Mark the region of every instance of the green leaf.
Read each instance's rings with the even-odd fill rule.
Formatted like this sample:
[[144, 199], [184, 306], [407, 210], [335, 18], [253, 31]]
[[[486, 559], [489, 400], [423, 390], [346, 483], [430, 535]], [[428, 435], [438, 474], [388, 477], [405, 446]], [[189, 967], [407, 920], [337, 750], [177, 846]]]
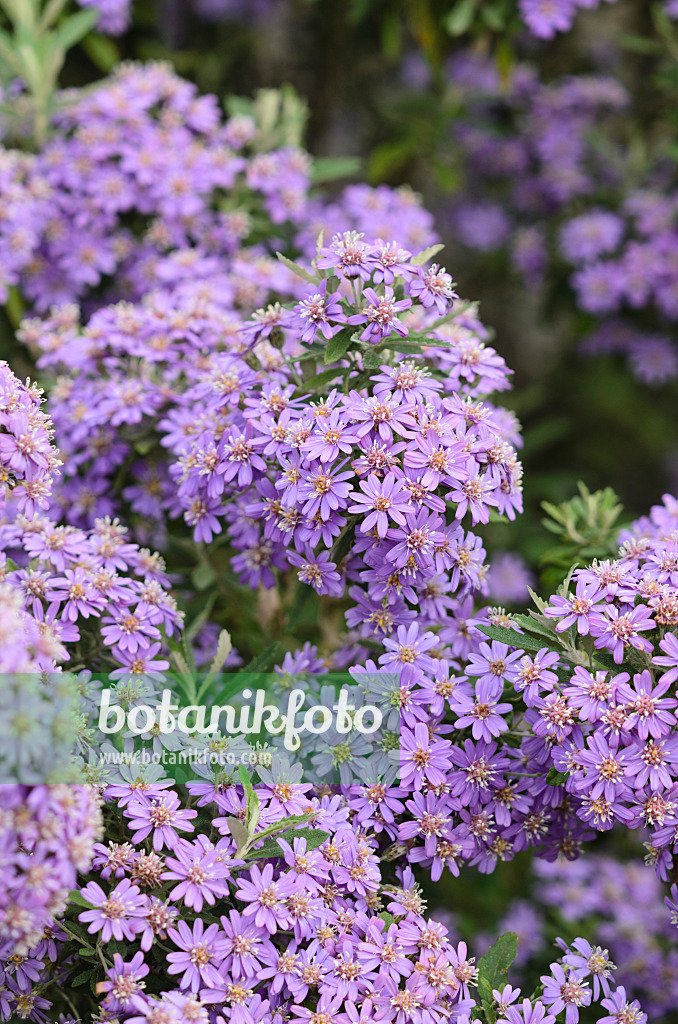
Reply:
[[[320, 829], [307, 828], [296, 829], [292, 830], [292, 835], [288, 837], [291, 840], [298, 838], [302, 838], [306, 840], [306, 847], [308, 851], [314, 850], [324, 844], [330, 834]], [[282, 835], [287, 839], [287, 832]]]
[[540, 623], [530, 614], [526, 615], [520, 614], [513, 614], [512, 618], [521, 628], [539, 636], [543, 636], [547, 640], [552, 643], [555, 639], [555, 631]]
[[309, 283], [317, 286], [318, 282], [315, 276], [314, 276], [308, 271], [279, 252], [276, 252], [276, 256], [279, 261], [297, 276]]
[[99, 70], [107, 75], [120, 60], [120, 51], [110, 38], [97, 32], [91, 32], [82, 39], [82, 49]]
[[204, 624], [208, 619], [217, 598], [217, 591], [212, 591], [206, 598], [204, 606], [187, 627], [185, 633], [187, 642], [191, 644]]
[[458, 1], [444, 19], [443, 24], [449, 35], [454, 36], [459, 36], [467, 32], [473, 22], [478, 0], [458, 0]]
[[280, 641], [275, 641], [267, 646], [259, 655], [255, 656], [252, 660], [242, 671], [247, 673], [264, 672], [268, 670], [274, 662], [279, 653], [281, 646]]
[[414, 265], [421, 266], [428, 262], [438, 253], [443, 250], [445, 246], [441, 243], [430, 246], [413, 257], [410, 262]]
[[79, 890], [71, 890], [68, 895], [68, 902], [86, 909], [93, 909], [93, 905], [82, 897]]
[[240, 781], [245, 791], [246, 803], [246, 828], [249, 838], [254, 835], [259, 818], [260, 812], [260, 806], [258, 797], [252, 785], [250, 777], [246, 768], [241, 765], [238, 771]]
[[84, 984], [92, 977], [94, 971], [94, 967], [77, 975], [70, 983], [73, 988], [78, 987]]
[[336, 362], [343, 357], [353, 342], [353, 332], [351, 328], [347, 328], [342, 330], [333, 337], [329, 339], [325, 350], [324, 359], [325, 364], [330, 364]]
[[476, 627], [491, 639], [528, 651], [538, 651], [546, 647], [560, 654], [563, 654], [563, 645], [556, 640], [555, 634], [550, 637], [533, 637], [504, 627], [486, 624]]
[[290, 816], [273, 824], [255, 835], [255, 840], [257, 841], [288, 831], [293, 827], [298, 824], [308, 825], [309, 820], [309, 815], [303, 814]]
[[238, 852], [242, 848], [247, 846], [250, 838], [247, 828], [238, 818], [228, 816], [227, 821], [228, 828], [236, 843]]
[[[301, 828], [288, 830], [282, 834], [286, 840], [291, 842], [296, 838], [306, 838], [307, 852], [317, 848], [329, 838], [329, 833], [319, 830]], [[275, 839], [264, 844], [261, 848], [248, 851], [245, 857], [246, 860], [280, 857], [284, 856], [284, 852]]]
[[348, 553], [352, 546], [355, 535], [355, 525], [348, 525], [337, 539], [332, 549], [330, 559], [338, 565]]
[[511, 629], [502, 626], [498, 626], [490, 624], [483, 624], [476, 627], [482, 632], [490, 638], [515, 647], [527, 647], [527, 649], [538, 649], [540, 648], [530, 647], [524, 642], [532, 639], [523, 634]]
[[314, 159], [311, 175], [311, 179], [314, 184], [324, 183], [347, 177], [353, 177], [359, 174], [362, 166], [362, 160], [358, 157], [322, 157]]
[[496, 1020], [496, 1010], [492, 994], [492, 989], [502, 989], [509, 968], [515, 959], [517, 952], [517, 937], [515, 933], [507, 932], [501, 935], [485, 956], [478, 961], [478, 989], [486, 1016], [489, 1024], [493, 1024]]
[[[549, 604], [540, 597], [528, 586], [528, 591], [534, 603], [537, 607], [542, 614]], [[570, 578], [575, 567], [574, 565], [570, 571]]]
[[483, 5], [481, 12], [482, 19], [487, 27], [492, 31], [499, 32], [503, 30], [505, 23], [505, 13], [500, 2], [500, 5]]
[[53, 34], [52, 46], [57, 49], [68, 50], [83, 38], [93, 29], [99, 18], [99, 11], [95, 8], [80, 11], [72, 15], [62, 22]]
[[362, 357], [362, 362], [365, 369], [376, 369], [380, 367], [383, 361], [383, 357], [381, 353], [371, 348], [367, 348], [361, 353]]
[[281, 858], [285, 853], [275, 840], [268, 841], [260, 848], [253, 850], [249, 850], [243, 858], [248, 861], [258, 859]]
[[335, 380], [342, 372], [341, 368], [334, 367], [321, 372], [306, 379], [301, 386], [296, 389], [299, 395], [303, 394], [309, 391], [316, 391]]
[[559, 786], [565, 783], [569, 777], [569, 773], [559, 771], [553, 766], [551, 766], [547, 774], [546, 779], [547, 784], [551, 786]]
[[[386, 343], [382, 348], [387, 348], [394, 352], [403, 353], [422, 354], [423, 348], [422, 343], [411, 341], [406, 341], [398, 338], [397, 341], [393, 335], [393, 340]], [[439, 347], [440, 343], [435, 339], [431, 339], [429, 345]]]
[[212, 565], [206, 561], [196, 566], [191, 573], [191, 581], [197, 590], [202, 591], [207, 589], [216, 580], [216, 574]]
[[224, 101], [224, 107], [229, 117], [240, 116], [245, 116], [252, 117], [254, 110], [254, 102], [251, 98], [232, 95], [228, 95]]
[[208, 676], [212, 678], [220, 671], [227, 659], [232, 649], [232, 641], [228, 630], [222, 629], [219, 634], [217, 650], [210, 666]]

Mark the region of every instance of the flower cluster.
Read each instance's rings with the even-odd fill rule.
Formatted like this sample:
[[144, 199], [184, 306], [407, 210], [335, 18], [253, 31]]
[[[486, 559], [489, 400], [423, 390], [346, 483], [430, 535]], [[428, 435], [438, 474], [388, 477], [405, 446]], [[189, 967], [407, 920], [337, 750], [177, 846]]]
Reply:
[[96, 842], [103, 835], [99, 796], [94, 788], [82, 785], [30, 786], [5, 783], [0, 786], [0, 847], [3, 853], [2, 882], [0, 889], [0, 958], [3, 962], [4, 981], [0, 1012], [3, 1020], [9, 1019], [10, 1006], [25, 1018], [33, 1008], [36, 999], [30, 993], [46, 958], [55, 961], [57, 939], [65, 940], [66, 936], [52, 920], [65, 911], [69, 891], [75, 888], [77, 873], [89, 870]]
[[[22, 386], [6, 364], [0, 364], [0, 412], [0, 457], [6, 495], [0, 510], [0, 602], [3, 606], [1, 667], [4, 672], [51, 671], [58, 662], [70, 661], [77, 665], [83, 655], [119, 670], [119, 674], [144, 671], [163, 646], [163, 638], [174, 634], [184, 621], [174, 600], [167, 591], [168, 580], [163, 560], [157, 554], [129, 541], [126, 528], [116, 519], [101, 517], [87, 530], [59, 524], [38, 510], [49, 505], [47, 498], [59, 461], [51, 442], [50, 422], [40, 407], [40, 392], [30, 385]], [[155, 667], [168, 668], [168, 663], [160, 660]]]
[[9, 244], [3, 247], [0, 286], [19, 285], [25, 297], [43, 313], [53, 305], [88, 299], [91, 308], [105, 297], [141, 299], [151, 288], [219, 277], [232, 302], [248, 310], [258, 304], [256, 289], [258, 261], [290, 243], [311, 259], [319, 231], [339, 220], [349, 224], [364, 212], [371, 220], [376, 234], [391, 237], [397, 226], [419, 249], [435, 241], [431, 218], [410, 190], [354, 186], [329, 205], [311, 194], [312, 160], [300, 147], [277, 145], [260, 131], [253, 117], [241, 115], [223, 120], [215, 95], [198, 96], [195, 87], [177, 77], [167, 65], [121, 65], [111, 78], [87, 93], [66, 94], [54, 119], [55, 135], [33, 158], [4, 150], [1, 173], [6, 185], [0, 229]]
[[[426, 904], [410, 870], [401, 871], [392, 884], [384, 884], [373, 840], [352, 825], [339, 797], [311, 796], [306, 785], [271, 783], [258, 786], [259, 833], [278, 827], [277, 851], [260, 865], [239, 860], [231, 823], [249, 819], [244, 793], [236, 786], [218, 790], [208, 784], [193, 783], [188, 807], [166, 783], [131, 784], [121, 779], [104, 793], [124, 841], [96, 844], [93, 871], [71, 908], [63, 930], [56, 929], [25, 955], [4, 959], [6, 996], [0, 1011], [3, 1021], [14, 1011], [40, 1021], [49, 1004], [40, 994], [42, 985], [57, 972], [68, 983], [77, 968], [67, 958], [73, 941], [80, 945], [82, 981], [92, 977], [101, 996], [101, 1018], [140, 1024], [162, 1021], [178, 1024], [224, 1020], [270, 1024], [283, 1018], [296, 1022], [355, 1024], [372, 1019], [395, 1023], [406, 1020], [465, 1021], [482, 1002], [478, 990], [490, 966], [470, 956], [465, 943], [452, 941], [445, 926], [426, 917]], [[614, 1012], [608, 1021], [646, 1022], [644, 1014], [623, 1018], [614, 1014], [626, 1004], [624, 989], [615, 992], [609, 974], [574, 950], [542, 977], [543, 996], [519, 999], [521, 991], [509, 986], [488, 993], [495, 1015], [508, 1024], [525, 1024], [537, 1020], [555, 1024], [555, 1015], [565, 1008], [571, 1021], [594, 999]], [[102, 966], [97, 952], [113, 941], [119, 950]], [[311, 826], [295, 833], [290, 814], [300, 814]], [[504, 955], [504, 971], [515, 951]]]
[[42, 409], [42, 390], [29, 383], [22, 385], [5, 362], [0, 360], [0, 510], [6, 505], [11, 495], [20, 511], [30, 519], [37, 510], [48, 508], [53, 477], [61, 463], [58, 452], [51, 443], [52, 433], [50, 419]]
[[[535, 655], [525, 654], [520, 660], [521, 671], [514, 681], [528, 709], [524, 718], [534, 737], [524, 746], [526, 771], [537, 776], [552, 775], [554, 807], [564, 800], [582, 829], [610, 830], [616, 822], [632, 829], [643, 827], [649, 830], [648, 856], [661, 880], [671, 879], [678, 817], [675, 793], [678, 779], [677, 699], [673, 685], [678, 675], [678, 645], [674, 631], [678, 621], [678, 577], [675, 570], [678, 505], [675, 498], [667, 497], [623, 536], [618, 558], [575, 570], [561, 592], [540, 608], [542, 614], [518, 618], [527, 636], [500, 627], [497, 635]], [[520, 649], [507, 657], [520, 659]]]
[[678, 984], [678, 971], [672, 947], [675, 942], [675, 927], [668, 918], [664, 904], [663, 887], [651, 870], [636, 861], [626, 862], [601, 854], [592, 854], [577, 860], [564, 863], [539, 861], [535, 863], [535, 905], [526, 911], [523, 903], [510, 908], [500, 927], [517, 931], [520, 940], [524, 935], [528, 943], [539, 943], [539, 932], [548, 933], [547, 921], [535, 922], [532, 915], [556, 909], [571, 931], [579, 931], [585, 920], [589, 925], [586, 933], [599, 954], [615, 962], [614, 978], [617, 984], [623, 984], [630, 996], [639, 1000], [650, 1019], [660, 1019], [670, 1012], [675, 1003]]
[[620, 141], [618, 113], [628, 109], [629, 97], [617, 79], [598, 77], [567, 77], [545, 85], [527, 65], [517, 66], [507, 91], [494, 68], [484, 61], [463, 56], [453, 66], [452, 75], [465, 94], [469, 115], [454, 127], [467, 161], [468, 179], [465, 197], [456, 210], [455, 231], [462, 244], [482, 252], [506, 249], [514, 268], [531, 288], [547, 279], [568, 282], [578, 307], [593, 325], [582, 346], [587, 354], [623, 354], [639, 381], [657, 386], [678, 376], [678, 353], [670, 336], [678, 313], [677, 235], [675, 225], [678, 196], [673, 182], [651, 160], [632, 190], [628, 186], [628, 147]]

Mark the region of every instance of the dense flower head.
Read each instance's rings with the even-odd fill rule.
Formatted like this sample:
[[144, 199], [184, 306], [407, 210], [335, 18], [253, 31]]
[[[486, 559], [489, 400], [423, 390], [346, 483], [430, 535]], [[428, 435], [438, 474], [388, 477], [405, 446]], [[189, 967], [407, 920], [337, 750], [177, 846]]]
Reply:
[[48, 508], [53, 477], [58, 473], [61, 462], [58, 451], [52, 444], [51, 421], [41, 407], [43, 390], [28, 382], [24, 385], [17, 379], [6, 362], [0, 360], [0, 510], [5, 506], [10, 495], [14, 496], [18, 509], [30, 519], [38, 509]]
[[29, 951], [42, 944], [44, 938], [51, 930], [63, 939], [65, 935], [54, 922], [55, 915], [62, 913], [69, 890], [75, 888], [78, 872], [87, 872], [92, 859], [94, 844], [103, 835], [99, 795], [95, 787], [81, 785], [29, 786], [5, 783], [0, 788], [0, 842], [3, 852], [3, 883], [0, 895], [0, 959], [8, 961], [13, 954], [21, 960], [30, 955]]

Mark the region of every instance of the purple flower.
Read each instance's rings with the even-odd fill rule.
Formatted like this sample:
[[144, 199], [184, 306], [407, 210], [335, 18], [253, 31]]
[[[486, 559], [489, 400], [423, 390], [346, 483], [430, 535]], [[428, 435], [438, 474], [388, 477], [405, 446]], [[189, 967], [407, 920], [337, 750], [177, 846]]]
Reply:
[[574, 218], [566, 223], [560, 231], [560, 248], [566, 259], [575, 264], [589, 262], [616, 249], [624, 233], [624, 221], [613, 213], [602, 210], [591, 210], [586, 213]]
[[220, 917], [223, 933], [219, 946], [224, 956], [223, 971], [227, 971], [235, 978], [254, 978], [261, 979], [261, 962], [264, 958], [264, 954], [269, 955], [275, 950], [261, 927], [243, 916], [236, 910], [231, 910], [228, 915]]
[[399, 626], [396, 632], [396, 638], [387, 638], [383, 642], [387, 652], [379, 657], [379, 663], [387, 671], [399, 671], [401, 675], [401, 683], [407, 685], [409, 681], [424, 672], [430, 672], [433, 668], [433, 660], [426, 652], [435, 647], [437, 643], [435, 635], [429, 631], [421, 633], [418, 624], [412, 623], [409, 627]]
[[565, 1010], [565, 1024], [577, 1024], [579, 1017], [579, 1011], [580, 1007], [589, 1005], [591, 1001], [591, 993], [588, 986], [588, 982], [580, 980], [574, 972], [566, 972], [560, 964], [552, 962], [551, 967], [552, 976], [542, 976], [541, 980], [544, 986], [542, 1000], [552, 1011], [556, 1015]]
[[181, 951], [167, 954], [167, 960], [170, 965], [167, 969], [168, 974], [183, 974], [179, 984], [181, 988], [190, 988], [192, 992], [197, 992], [203, 985], [210, 989], [222, 985], [222, 979], [217, 968], [224, 959], [219, 926], [213, 923], [206, 928], [199, 917], [193, 924], [192, 930], [186, 922], [179, 921], [176, 929], [172, 928], [168, 929], [168, 936]]
[[586, 750], [578, 752], [577, 761], [587, 770], [584, 779], [578, 779], [579, 772], [575, 777], [577, 790], [595, 802], [601, 797], [607, 801], [612, 802], [624, 795], [627, 788], [624, 778], [626, 773], [627, 758], [626, 751], [618, 749], [617, 741], [610, 742], [598, 732], [588, 738]]
[[524, 656], [524, 652], [520, 649], [509, 654], [509, 646], [501, 642], [494, 640], [490, 642], [484, 642], [479, 645], [478, 652], [470, 655], [466, 671], [468, 675], [480, 677], [479, 682], [509, 681], [513, 682], [516, 672], [515, 662]]
[[612, 651], [614, 660], [618, 665], [623, 662], [625, 648], [629, 646], [641, 651], [652, 652], [652, 646], [650, 642], [638, 636], [638, 632], [653, 629], [656, 625], [649, 613], [649, 609], [641, 603], [628, 612], [621, 612], [616, 605], [606, 605], [605, 614], [594, 613], [590, 621], [590, 634], [596, 638], [593, 646], [599, 649], [606, 648]]
[[437, 264], [433, 264], [429, 269], [425, 270], [419, 268], [417, 276], [409, 285], [409, 294], [419, 300], [424, 307], [428, 309], [435, 306], [440, 315], [445, 314], [453, 300], [458, 297], [453, 288], [453, 282], [451, 276], [445, 272], [445, 268], [440, 268]]
[[328, 280], [324, 279], [315, 293], [307, 295], [294, 308], [294, 312], [301, 323], [300, 340], [306, 344], [312, 344], [319, 328], [324, 338], [328, 340], [341, 330], [346, 320], [340, 301], [340, 295], [338, 291], [326, 296]]
[[401, 785], [406, 788], [411, 787], [416, 791], [421, 790], [425, 782], [433, 787], [443, 785], [446, 780], [446, 773], [451, 764], [449, 755], [450, 743], [444, 740], [437, 740], [430, 736], [428, 728], [424, 723], [417, 723], [412, 730], [404, 730], [401, 739], [400, 761], [401, 769]]
[[304, 553], [289, 552], [287, 556], [289, 563], [299, 568], [298, 577], [300, 581], [309, 585], [319, 594], [340, 597], [344, 590], [344, 580], [337, 570], [337, 565], [330, 560], [330, 553], [326, 551], [321, 551], [316, 554], [308, 547]]
[[508, 724], [502, 716], [512, 710], [511, 703], [499, 703], [498, 699], [503, 695], [503, 684], [499, 679], [483, 677], [476, 685], [474, 698], [460, 692], [451, 705], [451, 712], [458, 716], [455, 722], [455, 727], [460, 729], [472, 727], [472, 735], [475, 740], [483, 739], [488, 742], [508, 729]]
[[145, 917], [148, 911], [148, 898], [140, 893], [140, 889], [125, 878], [118, 883], [108, 896], [96, 882], [92, 881], [81, 890], [81, 896], [95, 907], [78, 915], [80, 921], [90, 922], [87, 931], [92, 934], [101, 931], [101, 938], [104, 943], [113, 939], [121, 941], [125, 938], [132, 941], [136, 933], [143, 929], [144, 925], [139, 919]]
[[307, 441], [302, 444], [301, 449], [309, 460], [318, 460], [322, 463], [335, 461], [341, 454], [348, 454], [352, 452], [353, 446], [358, 439], [357, 434], [347, 424], [339, 410], [333, 409], [328, 416], [319, 418], [316, 424], [314, 432]]
[[394, 332], [403, 337], [408, 335], [408, 329], [396, 315], [412, 306], [412, 300], [408, 298], [399, 301], [395, 300], [392, 288], [387, 286], [383, 296], [378, 295], [372, 288], [365, 288], [363, 294], [368, 303], [361, 312], [348, 318], [347, 323], [354, 325], [368, 323], [362, 333], [359, 338], [372, 344], [377, 344]]
[[608, 979], [616, 968], [608, 956], [608, 950], [597, 946], [592, 946], [585, 938], [577, 938], [572, 943], [572, 949], [562, 958], [564, 963], [573, 969], [573, 973], [582, 978], [593, 976], [593, 997], [597, 1002], [602, 994], [610, 997], [610, 983]]
[[571, 26], [576, 12], [576, 0], [519, 0], [519, 10], [522, 17], [532, 34], [541, 39], [551, 39], [558, 32], [567, 32]]
[[341, 508], [345, 508], [347, 504], [346, 500], [351, 490], [351, 486], [346, 481], [350, 480], [354, 475], [352, 471], [337, 472], [341, 467], [323, 467], [304, 472], [298, 491], [300, 500], [303, 502], [302, 511], [308, 517], [319, 515], [321, 520], [328, 520], [331, 514]]
[[316, 263], [318, 269], [336, 268], [344, 276], [348, 278], [360, 277], [364, 281], [368, 281], [371, 276], [373, 264], [373, 247], [362, 241], [364, 234], [353, 231], [337, 234], [332, 239], [329, 247], [322, 248]]
[[664, 652], [664, 655], [653, 657], [652, 662], [658, 665], [668, 667], [669, 671], [664, 673], [661, 678], [661, 683], [674, 683], [678, 678], [678, 639], [674, 633], [668, 632], [659, 642], [660, 649]]
[[210, 849], [200, 842], [193, 843], [180, 839], [174, 846], [174, 857], [167, 857], [165, 861], [166, 870], [162, 876], [163, 880], [179, 880], [179, 884], [170, 891], [169, 899], [176, 901], [182, 900], [186, 907], [194, 909], [198, 913], [202, 910], [204, 901], [213, 906], [216, 898], [228, 895], [228, 886], [224, 880], [230, 877], [229, 869], [223, 864], [221, 851]]
[[134, 655], [140, 650], [144, 651], [150, 647], [150, 639], [161, 639], [160, 631], [150, 622], [150, 615], [137, 610], [133, 614], [129, 608], [113, 616], [102, 619], [101, 633], [105, 643], [109, 645], [116, 645], [121, 651]]
[[529, 999], [525, 998], [520, 1006], [508, 1006], [502, 1017], [498, 1019], [497, 1024], [556, 1024], [556, 1017], [552, 1014], [548, 1013], [543, 1003], [538, 999], [533, 1005]]
[[402, 568], [411, 562], [423, 570], [432, 564], [436, 546], [445, 545], [445, 535], [439, 531], [444, 522], [441, 516], [428, 513], [427, 509], [421, 508], [416, 512], [410, 512], [405, 515], [405, 523], [402, 527], [389, 529], [388, 538], [395, 542], [385, 557], [397, 568]]
[[145, 988], [145, 984], [142, 980], [149, 972], [150, 968], [144, 961], [144, 955], [142, 951], [138, 951], [129, 963], [123, 961], [119, 953], [113, 953], [114, 966], [105, 973], [108, 980], [99, 983], [101, 991], [107, 993], [105, 1004], [106, 1008], [116, 1013], [126, 1011], [132, 1007], [135, 996]]
[[352, 490], [351, 496], [356, 504], [350, 505], [348, 511], [366, 514], [360, 525], [361, 532], [368, 533], [374, 529], [380, 538], [385, 538], [389, 527], [389, 518], [403, 528], [406, 524], [405, 514], [411, 503], [409, 493], [404, 490], [402, 478], [398, 479], [393, 472], [389, 472], [382, 481], [373, 473], [367, 480], [361, 481], [359, 485], [364, 494]]
[[290, 916], [284, 901], [294, 892], [294, 884], [291, 878], [282, 878], [274, 882], [272, 865], [268, 862], [261, 871], [256, 865], [250, 869], [249, 879], [242, 878], [234, 896], [248, 904], [243, 912], [244, 917], [253, 916], [255, 925], [260, 928], [265, 928], [268, 933], [272, 935], [280, 928], [288, 928], [290, 924]]
[[588, 635], [590, 626], [590, 615], [594, 607], [603, 601], [603, 595], [597, 582], [587, 582], [582, 579], [577, 579], [575, 595], [569, 594], [565, 597], [555, 595], [550, 599], [550, 603], [543, 612], [547, 616], [562, 619], [556, 626], [556, 632], [563, 632], [576, 623], [579, 635]]
[[625, 986], [619, 986], [614, 994], [608, 998], [601, 1000], [601, 1005], [609, 1011], [609, 1015], [599, 1018], [597, 1024], [647, 1024], [648, 1017], [641, 1009], [638, 1000], [628, 1001]]
[[157, 852], [165, 846], [173, 850], [179, 841], [178, 831], [194, 831], [189, 819], [197, 817], [197, 811], [192, 809], [182, 809], [177, 794], [171, 791], [157, 798], [144, 802], [133, 798], [126, 810], [126, 816], [132, 819], [128, 826], [135, 831], [132, 841], [136, 844], [153, 833], [153, 847]]
[[626, 708], [628, 716], [624, 726], [628, 729], [635, 729], [639, 737], [644, 740], [651, 736], [657, 739], [669, 733], [677, 721], [673, 711], [678, 705], [678, 700], [672, 697], [663, 697], [671, 684], [665, 681], [665, 675], [655, 686], [650, 672], [646, 670], [634, 676], [634, 686], [626, 689], [627, 699]]
[[409, 262], [412, 254], [407, 250], [400, 247], [397, 242], [386, 243], [376, 238], [374, 246], [374, 256], [375, 268], [371, 279], [377, 284], [383, 282], [387, 285], [393, 285], [396, 276], [400, 277], [405, 280], [409, 280], [417, 271]]

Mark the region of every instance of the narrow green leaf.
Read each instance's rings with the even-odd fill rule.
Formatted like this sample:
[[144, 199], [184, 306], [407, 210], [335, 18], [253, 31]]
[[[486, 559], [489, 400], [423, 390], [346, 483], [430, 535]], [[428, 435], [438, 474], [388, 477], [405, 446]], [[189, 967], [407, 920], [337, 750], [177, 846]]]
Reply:
[[442, 244], [435, 244], [422, 251], [413, 257], [410, 262], [417, 266], [422, 266], [433, 258], [438, 253], [443, 250], [445, 246]]
[[308, 393], [310, 391], [316, 391], [335, 380], [342, 372], [341, 368], [334, 367], [305, 379], [303, 383], [297, 390], [300, 395]]
[[284, 857], [284, 852], [275, 840], [271, 840], [258, 849], [250, 850], [247, 852], [244, 858], [247, 861], [258, 859], [270, 859]]
[[242, 671], [247, 673], [264, 672], [268, 670], [274, 662], [281, 648], [281, 644], [278, 640], [267, 646], [259, 655], [255, 656], [252, 660]]
[[68, 50], [83, 38], [93, 29], [99, 18], [99, 11], [95, 8], [80, 11], [72, 15], [62, 22], [53, 34], [52, 45], [57, 49]]
[[372, 348], [365, 348], [361, 354], [363, 366], [366, 369], [376, 369], [380, 367], [383, 361], [383, 356], [380, 352], [376, 351]]
[[314, 285], [318, 285], [317, 279], [308, 271], [279, 252], [276, 252], [276, 256], [279, 261], [297, 276], [309, 283]]
[[443, 23], [446, 31], [450, 35], [456, 37], [461, 35], [468, 31], [473, 22], [477, 5], [477, 0], [458, 0], [451, 10], [446, 16]]
[[246, 830], [250, 838], [254, 836], [260, 813], [260, 806], [258, 797], [252, 785], [250, 777], [246, 768], [241, 765], [238, 772], [241, 783], [244, 787], [246, 800]]
[[213, 678], [221, 669], [225, 663], [232, 649], [232, 641], [228, 630], [222, 629], [219, 635], [217, 650], [210, 666], [208, 675]]
[[[320, 830], [308, 829], [291, 829], [280, 835], [287, 841], [291, 843], [296, 838], [305, 838], [307, 850], [310, 851], [319, 847], [329, 838], [329, 833]], [[248, 851], [245, 857], [246, 860], [280, 857], [284, 856], [284, 852], [275, 839], [264, 844], [261, 848]]]
[[491, 639], [516, 647], [527, 647], [530, 649], [539, 649], [527, 645], [525, 641], [532, 640], [523, 634], [506, 627], [489, 624], [480, 624], [477, 628]]
[[362, 161], [359, 157], [323, 157], [314, 159], [311, 175], [311, 179], [314, 184], [319, 184], [343, 178], [356, 176], [361, 171]]
[[94, 967], [79, 974], [74, 978], [70, 984], [73, 988], [78, 987], [84, 984], [92, 977], [94, 971]]

